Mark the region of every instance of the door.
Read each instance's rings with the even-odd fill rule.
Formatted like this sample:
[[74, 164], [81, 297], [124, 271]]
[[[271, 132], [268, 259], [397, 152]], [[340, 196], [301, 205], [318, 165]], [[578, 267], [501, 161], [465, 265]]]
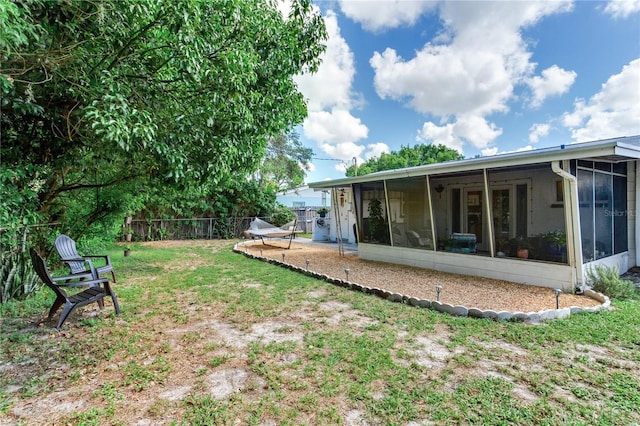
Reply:
[[483, 242], [483, 190], [468, 190], [466, 193], [466, 233], [476, 234], [476, 242], [480, 246]]
[[511, 190], [507, 188], [503, 189], [492, 189], [492, 208], [493, 224], [495, 239], [495, 247], [498, 252], [505, 252], [508, 242], [512, 234], [511, 192]]

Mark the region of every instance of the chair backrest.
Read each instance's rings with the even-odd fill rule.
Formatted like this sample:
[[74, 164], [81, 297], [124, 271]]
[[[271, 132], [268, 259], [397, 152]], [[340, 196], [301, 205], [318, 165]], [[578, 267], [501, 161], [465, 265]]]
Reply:
[[[75, 241], [66, 235], [62, 234], [55, 239], [55, 247], [61, 258], [69, 267], [72, 274], [83, 272], [87, 269], [84, 261], [77, 251]], [[72, 260], [77, 259], [79, 260]]]
[[66, 294], [54, 283], [44, 260], [35, 249], [31, 248], [30, 251], [30, 255], [34, 269], [41, 280], [46, 285], [50, 288], [55, 292], [57, 296], [60, 296], [66, 299]]

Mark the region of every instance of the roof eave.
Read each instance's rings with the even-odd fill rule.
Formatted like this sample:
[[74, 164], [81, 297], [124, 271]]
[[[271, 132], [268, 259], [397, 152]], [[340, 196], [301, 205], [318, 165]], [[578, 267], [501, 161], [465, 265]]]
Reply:
[[[504, 154], [493, 156], [459, 160], [400, 169], [383, 171], [361, 176], [357, 176], [327, 181], [310, 183], [309, 188], [328, 188], [366, 182], [446, 173], [455, 173], [492, 168], [499, 168], [529, 165], [555, 161], [613, 156], [620, 156], [629, 159], [640, 159], [640, 136], [599, 141], [582, 144], [563, 145], [552, 148]], [[627, 138], [631, 143], [624, 143]]]

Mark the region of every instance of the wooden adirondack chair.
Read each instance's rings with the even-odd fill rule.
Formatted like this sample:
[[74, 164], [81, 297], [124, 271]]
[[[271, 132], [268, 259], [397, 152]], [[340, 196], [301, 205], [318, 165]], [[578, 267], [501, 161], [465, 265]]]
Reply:
[[[82, 256], [77, 252], [75, 241], [66, 235], [62, 234], [55, 239], [55, 247], [63, 262], [67, 264], [70, 270], [72, 276], [78, 276], [91, 277], [91, 271], [87, 269], [85, 259], [88, 258], [99, 258], [104, 259], [104, 265], [100, 265], [95, 268], [99, 276], [105, 273], [110, 272], [113, 278], [113, 282], [117, 283], [116, 277], [108, 255], [88, 255]], [[53, 281], [59, 281], [59, 277], [55, 277]]]
[[[56, 328], [61, 328], [65, 321], [74, 309], [92, 303], [101, 301], [105, 296], [110, 296], [113, 302], [116, 314], [120, 313], [116, 295], [111, 288], [107, 278], [99, 278], [95, 269], [90, 262], [90, 269], [94, 272], [93, 279], [80, 281], [67, 281], [62, 284], [57, 284], [53, 279], [49, 271], [43, 258], [32, 248], [30, 254], [35, 271], [46, 286], [50, 288], [56, 294], [56, 298], [49, 312], [48, 320], [51, 320], [53, 316], [60, 306], [64, 305], [64, 307], [57, 324]], [[89, 287], [78, 293], [69, 296], [63, 287]]]

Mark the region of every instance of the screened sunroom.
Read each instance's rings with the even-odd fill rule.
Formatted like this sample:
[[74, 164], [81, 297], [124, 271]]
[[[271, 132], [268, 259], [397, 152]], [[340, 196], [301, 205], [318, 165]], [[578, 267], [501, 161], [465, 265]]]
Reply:
[[336, 204], [333, 214], [335, 228], [344, 226], [339, 217], [347, 217], [347, 223], [353, 222], [353, 234], [359, 244], [358, 255], [365, 259], [385, 261], [445, 271], [500, 279], [548, 287], [558, 287], [570, 292], [584, 283], [585, 270], [597, 263], [616, 265], [622, 272], [638, 264], [638, 211], [640, 136], [562, 146], [554, 148], [450, 162], [384, 172], [309, 185], [315, 188], [332, 188], [351, 202]]

